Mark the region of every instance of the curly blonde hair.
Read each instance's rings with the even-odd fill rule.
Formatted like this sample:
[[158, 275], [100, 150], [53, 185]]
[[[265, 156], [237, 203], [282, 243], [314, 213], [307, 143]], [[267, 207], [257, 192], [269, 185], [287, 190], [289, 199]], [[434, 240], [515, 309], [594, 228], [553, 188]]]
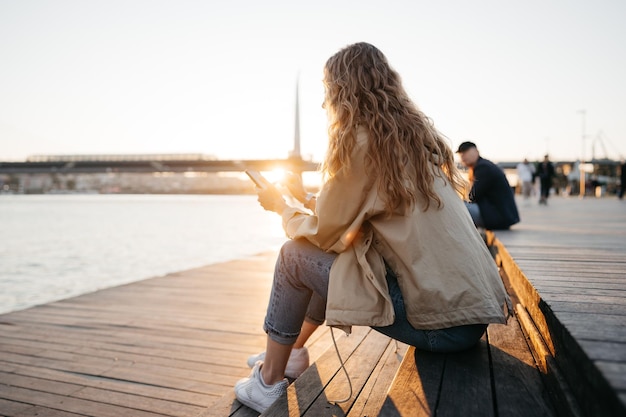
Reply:
[[[341, 50], [328, 60], [324, 69], [324, 82], [326, 93], [324, 105], [328, 113], [329, 145], [322, 169], [325, 179], [332, 179], [341, 168], [349, 168], [351, 154], [356, 142], [356, 128], [363, 125], [371, 135], [366, 160], [372, 178], [377, 178], [379, 190], [385, 198], [386, 212], [390, 214], [399, 210], [403, 211], [414, 206], [420, 195], [424, 197], [426, 211], [433, 200], [440, 208], [443, 203], [433, 187], [434, 175], [444, 176], [461, 195], [465, 190], [465, 182], [458, 172], [451, 149], [428, 117], [424, 115], [410, 99], [402, 86], [400, 76], [392, 69], [383, 53], [369, 43], [356, 43]], [[443, 175], [430, 168], [429, 164], [436, 164], [442, 168]]]

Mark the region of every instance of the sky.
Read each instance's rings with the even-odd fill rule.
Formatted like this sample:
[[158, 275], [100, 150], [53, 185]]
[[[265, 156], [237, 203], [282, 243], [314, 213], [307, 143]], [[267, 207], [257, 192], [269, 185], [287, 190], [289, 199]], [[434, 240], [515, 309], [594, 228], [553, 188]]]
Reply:
[[223, 159], [285, 158], [293, 147], [296, 85], [299, 89], [301, 151], [304, 157], [321, 162], [327, 146], [327, 119], [323, 108], [323, 68], [327, 58], [353, 42], [367, 41], [381, 49], [400, 76], [411, 98], [455, 148], [466, 139], [476, 143], [483, 157], [499, 162], [540, 159], [548, 152], [553, 160], [590, 159], [592, 155], [617, 159], [626, 156], [626, 4], [623, 0], [439, 0], [318, 0], [314, 1], [196, 0], [0, 0], [0, 161], [24, 161], [29, 155], [199, 153]]

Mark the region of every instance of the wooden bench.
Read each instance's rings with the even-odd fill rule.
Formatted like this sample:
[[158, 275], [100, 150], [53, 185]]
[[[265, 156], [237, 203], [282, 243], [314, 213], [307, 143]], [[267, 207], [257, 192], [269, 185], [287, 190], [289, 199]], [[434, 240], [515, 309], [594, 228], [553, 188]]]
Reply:
[[[438, 354], [409, 349], [389, 390], [386, 400], [377, 416], [383, 417], [462, 416], [513, 416], [528, 417], [560, 415], [553, 405], [551, 394], [530, 345], [528, 337], [522, 329], [515, 314], [510, 317], [507, 325], [491, 324], [478, 345], [468, 351], [450, 354]], [[506, 275], [501, 275], [514, 304], [518, 301], [508, 282]]]

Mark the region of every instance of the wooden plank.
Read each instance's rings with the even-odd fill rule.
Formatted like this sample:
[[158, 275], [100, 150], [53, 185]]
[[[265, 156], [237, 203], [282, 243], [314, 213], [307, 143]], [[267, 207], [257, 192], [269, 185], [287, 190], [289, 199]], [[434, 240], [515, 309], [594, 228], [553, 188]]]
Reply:
[[403, 359], [410, 346], [392, 341], [359, 395], [346, 417], [379, 416], [383, 405], [387, 398], [387, 393], [390, 387]]
[[207, 408], [197, 415], [197, 417], [230, 417], [237, 416], [242, 417], [246, 415], [253, 417], [258, 417], [259, 413], [249, 408], [238, 402], [233, 389], [231, 389], [224, 394], [221, 398], [213, 403], [211, 407]]
[[[340, 413], [345, 415], [351, 410], [356, 400], [361, 394], [368, 381], [392, 341], [389, 337], [371, 329], [364, 340], [349, 357], [344, 358], [346, 373], [342, 371], [337, 372], [331, 382], [327, 385], [321, 394], [306, 408], [306, 412], [300, 415], [313, 416], [332, 416]], [[302, 388], [294, 387], [294, 391], [298, 397], [297, 403], [301, 411], [306, 404], [300, 400], [300, 392]], [[349, 384], [353, 387], [350, 391]], [[290, 417], [295, 414], [289, 413]]]
[[491, 389], [491, 381], [489, 367], [489, 355], [486, 341], [484, 336], [476, 346], [466, 351], [447, 355], [440, 395], [441, 397], [437, 409], [437, 417], [458, 417], [472, 415], [485, 417], [494, 416], [494, 400]]
[[152, 398], [141, 395], [135, 395], [127, 392], [85, 387], [75, 384], [70, 384], [33, 377], [10, 375], [4, 373], [0, 373], [0, 383], [5, 380], [10, 376], [11, 386], [27, 389], [36, 392], [43, 392], [60, 395], [68, 397], [68, 402], [72, 398], [77, 398], [99, 402], [104, 402], [108, 404], [121, 405], [129, 408], [139, 408], [146, 411], [152, 411], [158, 413], [165, 413], [172, 416], [195, 416], [204, 408], [200, 406], [196, 406], [177, 401], [170, 401], [159, 398]]
[[[11, 412], [11, 410], [5, 410], [4, 408], [0, 408], [4, 414], [9, 417], [43, 417], [41, 416], [50, 417], [85, 417], [81, 413], [81, 415], [60, 410], [45, 407], [33, 406], [27, 406], [28, 408], [21, 412], [16, 414]], [[0, 402], [0, 407], [3, 405]]]
[[[29, 366], [14, 367], [9, 377], [0, 376], [0, 383], [9, 383], [13, 385], [20, 386], [15, 381], [24, 376], [36, 378], [48, 381], [52, 384], [68, 384], [77, 385], [83, 387], [89, 387], [100, 388], [116, 392], [124, 392], [148, 397], [157, 398], [188, 404], [202, 406], [217, 400], [218, 396], [184, 391], [177, 388], [169, 388], [146, 384], [132, 384], [127, 381], [103, 378], [97, 378], [90, 375], [72, 373]], [[0, 369], [5, 369], [6, 362], [0, 361]]]
[[69, 396], [83, 389], [83, 386], [79, 385], [33, 377], [21, 375], [9, 374], [4, 372], [0, 372], [0, 385], [9, 381], [11, 386], [57, 394]]
[[130, 410], [137, 409], [158, 414], [177, 417], [196, 417], [204, 408], [204, 406], [199, 406], [191, 405], [179, 402], [164, 400], [159, 398], [147, 397], [116, 391], [105, 390], [87, 387], [72, 395], [72, 397], [97, 402], [104, 402], [109, 404], [123, 407]]
[[148, 369], [160, 370], [164, 374], [175, 372], [179, 373], [183, 372], [189, 377], [195, 376], [199, 379], [203, 379], [209, 374], [216, 374], [220, 377], [226, 377], [232, 373], [232, 367], [214, 365], [209, 363], [200, 363], [194, 368], [193, 363], [187, 363], [176, 359], [168, 360], [164, 358], [134, 354], [129, 354], [121, 352], [109, 352], [91, 348], [81, 348], [77, 350], [67, 351], [54, 349], [54, 345], [49, 349], [44, 350], [39, 347], [35, 348], [26, 344], [0, 343], [0, 349], [4, 352], [22, 356], [27, 355], [22, 363], [27, 363], [31, 360], [42, 359], [48, 359], [61, 362], [74, 362], [78, 361], [86, 362], [102, 360], [106, 363], [127, 364]]
[[555, 262], [548, 263], [546, 259], [541, 266], [537, 266], [528, 261], [514, 259], [515, 262], [523, 269], [533, 273], [533, 276], [540, 274], [559, 276], [579, 275], [583, 273], [589, 277], [613, 277], [618, 278], [623, 275], [624, 265], [601, 264], [597, 263], [590, 264]]
[[12, 417], [22, 413], [26, 413], [28, 410], [33, 408], [33, 406], [20, 402], [11, 401], [4, 399], [0, 399], [0, 412], [5, 416]]
[[626, 363], [626, 347], [623, 343], [609, 342], [594, 340], [578, 340], [581, 346], [588, 357], [595, 361], [616, 361], [622, 363]]
[[4, 399], [36, 405], [41, 407], [48, 408], [96, 417], [117, 417], [125, 415], [131, 415], [134, 417], [162, 417], [164, 414], [148, 412], [134, 407], [133, 408], [121, 407], [114, 405], [74, 398], [62, 395], [53, 394], [42, 392], [37, 392], [35, 396], [31, 390], [10, 386], [4, 386], [2, 390], [2, 395]]
[[607, 305], [613, 305], [613, 306], [623, 304], [624, 297], [608, 295], [592, 295], [585, 296], [585, 294], [561, 294], [556, 292], [554, 293], [546, 293], [546, 297], [541, 297], [542, 301], [547, 305], [549, 305], [553, 302], [569, 302], [571, 305], [586, 302], [590, 302]]
[[[32, 313], [27, 314], [25, 313], [15, 315], [12, 322], [14, 325], [25, 324], [53, 325], [60, 328], [98, 332], [102, 333], [113, 330], [119, 330], [121, 334], [135, 332], [155, 333], [143, 322], [139, 325], [136, 318], [133, 322], [125, 319], [122, 315], [119, 323], [115, 323], [116, 319], [106, 318], [99, 319], [100, 323], [94, 318], [87, 319], [74, 316], [59, 316], [41, 313], [36, 314]], [[260, 326], [258, 321], [254, 323], [243, 321], [237, 329], [238, 333], [258, 333]], [[233, 331], [232, 323], [222, 322], [211, 323], [211, 329], [214, 331]], [[150, 311], [138, 311], [135, 309], [126, 309], [126, 315], [130, 314], [135, 317], [143, 315], [151, 316]], [[172, 323], [170, 328], [179, 333], [197, 334], [200, 331], [186, 331], [176, 323]], [[161, 333], [163, 339], [169, 337], [175, 341], [177, 339], [168, 335], [168, 327], [165, 323], [160, 323]], [[186, 339], [178, 339], [179, 343]], [[246, 316], [241, 316], [244, 320]], [[177, 307], [168, 307], [174, 309]], [[116, 324], [111, 325], [112, 322]]]
[[446, 355], [415, 350], [414, 346], [410, 347], [406, 353], [380, 412], [379, 417], [423, 417], [435, 415], [436, 407], [439, 400], [440, 393], [439, 389], [441, 385], [446, 361]]
[[[232, 366], [214, 364], [205, 362], [189, 360], [177, 357], [173, 358], [165, 356], [165, 352], [157, 351], [147, 351], [143, 354], [139, 353], [105, 349], [93, 343], [90, 347], [77, 347], [73, 345], [58, 344], [56, 343], [6, 338], [0, 344], [0, 350], [6, 352], [23, 354], [27, 352], [34, 356], [39, 352], [43, 352], [46, 350], [50, 352], [71, 353], [88, 356], [94, 356], [116, 360], [129, 361], [136, 363], [141, 363], [185, 370], [191, 370], [209, 373], [224, 374], [232, 374]], [[137, 347], [136, 351], [140, 352], [145, 349]], [[154, 353], [162, 353], [158, 355]]]
[[[509, 244], [503, 239], [504, 244], [515, 253], [514, 259], [519, 262], [524, 262], [526, 265], [540, 267], [548, 265], [552, 265], [552, 262], [561, 262], [559, 263], [574, 262], [602, 265], [608, 263], [620, 264], [623, 265], [626, 261], [620, 258], [619, 259], [620, 251], [595, 250], [590, 248], [583, 249], [579, 249], [569, 246], [560, 247], [556, 246], [545, 247], [539, 246], [534, 246], [530, 247], [519, 245], [513, 245]], [[500, 238], [500, 232], [497, 233]]]
[[592, 280], [587, 276], [580, 274], [580, 270], [572, 271], [561, 269], [536, 269], [524, 268], [524, 273], [525, 273], [536, 278], [541, 278], [541, 280], [536, 279], [533, 281], [544, 282], [549, 282], [552, 280], [564, 280], [568, 282], [591, 283], [596, 282], [600, 283], [604, 282], [611, 283], [619, 283], [622, 275], [613, 273], [600, 271], [594, 272], [593, 278]]
[[626, 332], [623, 331], [626, 323], [624, 316], [616, 315], [608, 315], [592, 314], [572, 312], [558, 312], [557, 317], [562, 324], [569, 329], [573, 336], [577, 339], [582, 339], [601, 340], [626, 344]]
[[593, 290], [601, 290], [617, 294], [626, 295], [626, 291], [624, 289], [623, 278], [605, 279], [600, 279], [585, 277], [584, 280], [571, 280], [564, 277], [560, 277], [556, 278], [548, 276], [542, 276], [542, 279], [540, 283], [535, 283], [535, 287], [543, 293], [546, 292], [557, 292], [566, 289], [571, 292]]
[[44, 345], [49, 344], [60, 349], [74, 351], [81, 348], [96, 348], [114, 353], [119, 352], [142, 354], [164, 358], [172, 357], [172, 349], [184, 350], [185, 355], [180, 357], [192, 362], [201, 362], [206, 359], [206, 348], [240, 353], [246, 355], [263, 345], [266, 336], [260, 334], [250, 335], [244, 335], [232, 332], [219, 332], [207, 331], [201, 343], [196, 346], [193, 342], [180, 347], [168, 345], [174, 339], [163, 339], [158, 336], [138, 338], [135, 332], [121, 332], [113, 333], [109, 331], [96, 332], [77, 329], [66, 329], [62, 332], [51, 332], [49, 327], [34, 323], [27, 326], [13, 326], [11, 330], [3, 332], [3, 336], [14, 344], [23, 341], [39, 342]]
[[488, 334], [489, 352], [493, 371], [493, 382], [495, 393], [497, 415], [501, 416], [522, 417], [530, 416], [537, 417], [545, 417], [554, 416], [555, 412], [550, 405], [549, 399], [545, 397], [546, 389], [528, 345], [516, 319], [512, 317], [507, 325], [491, 324], [488, 328]]

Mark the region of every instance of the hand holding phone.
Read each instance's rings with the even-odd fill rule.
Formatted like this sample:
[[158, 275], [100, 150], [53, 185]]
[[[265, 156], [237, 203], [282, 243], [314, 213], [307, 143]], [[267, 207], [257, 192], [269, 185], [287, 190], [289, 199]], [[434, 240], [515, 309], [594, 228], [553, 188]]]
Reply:
[[255, 184], [255, 185], [261, 189], [264, 189], [272, 185], [259, 171], [255, 170], [245, 170], [245, 172]]
[[257, 171], [255, 170], [246, 170], [245, 172], [256, 185], [258, 189], [259, 202], [265, 210], [272, 211], [278, 213], [282, 213], [287, 206], [287, 205], [280, 191], [270, 182]]

